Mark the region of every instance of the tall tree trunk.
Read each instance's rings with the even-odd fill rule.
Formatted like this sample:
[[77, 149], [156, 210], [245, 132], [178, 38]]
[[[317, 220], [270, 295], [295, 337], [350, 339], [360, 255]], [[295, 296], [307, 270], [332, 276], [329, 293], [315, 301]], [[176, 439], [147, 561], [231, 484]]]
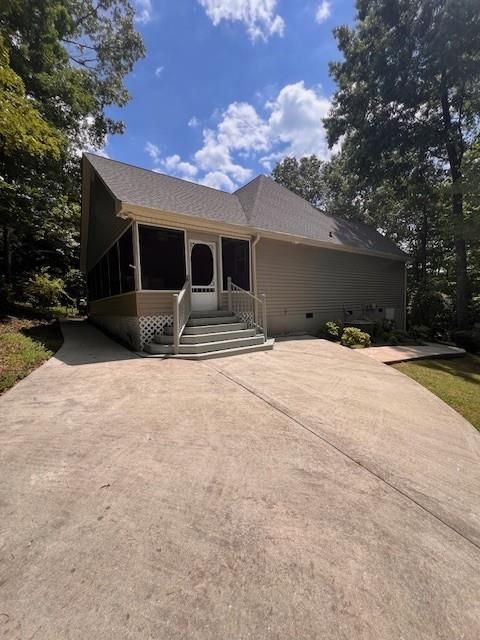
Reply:
[[423, 289], [425, 289], [427, 282], [427, 254], [428, 226], [428, 216], [426, 206], [424, 203], [423, 208], [423, 218], [420, 238], [421, 244], [420, 254], [421, 274], [421, 284]]
[[9, 285], [12, 281], [12, 258], [10, 238], [10, 230], [8, 225], [3, 225], [3, 258], [5, 273], [5, 280]]
[[458, 328], [465, 328], [468, 323], [469, 288], [468, 284], [466, 244], [464, 230], [463, 201], [463, 194], [460, 187], [454, 183], [452, 193], [452, 215], [454, 226], [454, 238], [456, 262], [456, 316]]
[[452, 181], [452, 191], [451, 210], [454, 229], [454, 239], [456, 262], [456, 319], [458, 328], [466, 328], [468, 321], [469, 291], [467, 269], [467, 257], [464, 227], [462, 171], [463, 141], [460, 137], [461, 132], [453, 129], [450, 111], [447, 77], [443, 71], [441, 81], [441, 101], [445, 140]]

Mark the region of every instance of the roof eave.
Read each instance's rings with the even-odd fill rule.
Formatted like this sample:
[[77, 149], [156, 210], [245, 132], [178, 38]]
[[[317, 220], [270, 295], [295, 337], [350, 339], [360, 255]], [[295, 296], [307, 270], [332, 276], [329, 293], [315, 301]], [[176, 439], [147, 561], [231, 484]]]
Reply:
[[171, 212], [132, 203], [120, 202], [117, 216], [134, 219], [142, 215], [142, 209], [146, 212], [154, 212], [167, 219], [164, 223], [178, 224], [178, 226], [187, 226], [204, 227], [208, 231], [208, 227], [220, 229], [235, 231], [240, 234], [255, 235], [265, 238], [327, 249], [372, 256], [406, 262], [409, 257], [398, 249], [401, 254], [359, 248], [348, 245], [343, 245], [290, 234], [285, 232], [273, 231], [250, 225], [246, 225], [224, 222], [204, 217], [193, 216], [176, 212]]

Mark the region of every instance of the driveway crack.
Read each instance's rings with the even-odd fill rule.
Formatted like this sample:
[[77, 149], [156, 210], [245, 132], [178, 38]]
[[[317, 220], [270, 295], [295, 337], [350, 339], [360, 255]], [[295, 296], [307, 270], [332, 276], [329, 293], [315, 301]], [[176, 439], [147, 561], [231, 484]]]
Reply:
[[326, 437], [311, 428], [294, 415], [285, 407], [277, 401], [262, 393], [236, 377], [217, 368], [210, 363], [203, 364], [231, 382], [239, 386], [300, 427], [308, 432], [367, 473], [373, 476], [392, 490], [423, 511], [456, 534], [476, 549], [480, 551], [480, 545], [475, 542], [454, 526], [414, 498], [408, 493], [397, 486], [378, 473], [367, 466], [361, 461], [342, 449]]

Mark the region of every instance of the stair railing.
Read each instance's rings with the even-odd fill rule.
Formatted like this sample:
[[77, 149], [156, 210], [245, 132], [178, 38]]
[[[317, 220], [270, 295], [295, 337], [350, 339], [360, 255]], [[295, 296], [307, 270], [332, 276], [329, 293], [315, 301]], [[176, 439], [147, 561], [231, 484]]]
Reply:
[[182, 288], [178, 294], [174, 294], [173, 299], [173, 327], [174, 353], [178, 354], [179, 351], [180, 339], [191, 314], [191, 290], [190, 279], [188, 276]]
[[263, 334], [266, 341], [267, 339], [267, 314], [266, 295], [262, 294], [258, 297], [234, 284], [230, 276], [227, 278], [228, 288], [228, 310], [239, 317], [241, 321], [247, 323], [248, 328], [254, 328]]

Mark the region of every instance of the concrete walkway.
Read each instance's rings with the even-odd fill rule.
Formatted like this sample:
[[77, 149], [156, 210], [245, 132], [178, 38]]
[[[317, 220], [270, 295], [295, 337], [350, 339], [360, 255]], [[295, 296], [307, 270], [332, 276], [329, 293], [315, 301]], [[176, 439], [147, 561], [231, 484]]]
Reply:
[[0, 399], [0, 638], [45, 640], [246, 639], [476, 640], [480, 635], [480, 437], [467, 422], [414, 381], [360, 353], [320, 340], [281, 341], [273, 351], [206, 362], [147, 360], [135, 357], [83, 323], [65, 325], [66, 344], [55, 357]]
[[441, 358], [460, 357], [466, 354], [465, 349], [436, 343], [426, 343], [425, 345], [391, 346], [374, 347], [364, 350], [364, 354], [376, 360], [385, 364], [391, 364], [413, 360], [433, 358]]

